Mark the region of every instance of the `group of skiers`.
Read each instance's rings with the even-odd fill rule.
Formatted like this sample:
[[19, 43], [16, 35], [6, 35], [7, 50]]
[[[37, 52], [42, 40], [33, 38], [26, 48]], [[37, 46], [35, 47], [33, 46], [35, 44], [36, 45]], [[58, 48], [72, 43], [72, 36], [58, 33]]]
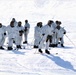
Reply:
[[[58, 20], [54, 22], [53, 20], [49, 20], [47, 24], [43, 26], [43, 23], [42, 22], [38, 22], [34, 29], [34, 44], [33, 48], [38, 48], [38, 51], [41, 53], [43, 53], [42, 48], [45, 42], [45, 52], [49, 54], [51, 53], [48, 51], [49, 46], [50, 47], [57, 47], [60, 42], [61, 47], [64, 47], [64, 41], [63, 37], [65, 33], [66, 35], [66, 30], [62, 27], [61, 26], [62, 22], [61, 24], [61, 21], [58, 21]], [[11, 23], [10, 21], [10, 25], [7, 26], [7, 27], [1, 24], [3, 23], [0, 23], [0, 49], [4, 49], [3, 47], [6, 37], [7, 34], [8, 38], [8, 45], [7, 50], [12, 50], [13, 48], [13, 43], [15, 43], [16, 47], [16, 48], [20, 49], [19, 48], [21, 49], [21, 43], [23, 39], [22, 36], [23, 38], [23, 33], [24, 35], [25, 42], [24, 40], [23, 44], [27, 44], [28, 42], [27, 38], [28, 40], [28, 35], [30, 27], [30, 23], [29, 25], [28, 20], [25, 20], [25, 24], [26, 25], [22, 26], [22, 22], [21, 21], [17, 22], [14, 17], [13, 19], [12, 17]]]
[[65, 33], [66, 35], [66, 30], [62, 27], [61, 26], [62, 22], [61, 24], [61, 21], [58, 21], [54, 22], [53, 20], [49, 20], [47, 24], [43, 26], [42, 23], [43, 22], [38, 22], [35, 28], [35, 32], [34, 35], [35, 39], [34, 44], [34, 48], [38, 48], [38, 51], [41, 53], [43, 53], [42, 48], [45, 42], [45, 53], [51, 54], [50, 53], [48, 50], [49, 50], [49, 47], [57, 47], [60, 42], [61, 47], [64, 47], [64, 41], [63, 37]]
[[7, 27], [1, 24], [3, 23], [0, 23], [0, 49], [4, 49], [3, 47], [6, 37], [7, 34], [8, 38], [8, 45], [7, 50], [12, 50], [13, 48], [13, 44], [14, 42], [16, 46], [19, 50], [19, 47], [21, 49], [22, 36], [24, 32], [24, 35], [25, 41], [23, 42], [24, 44], [27, 43], [27, 39], [30, 27], [30, 23], [29, 25], [28, 20], [25, 20], [25, 24], [23, 28], [22, 23], [21, 21], [17, 22], [14, 17], [13, 19], [12, 17], [12, 22], [11, 20], [10, 25], [7, 26]]

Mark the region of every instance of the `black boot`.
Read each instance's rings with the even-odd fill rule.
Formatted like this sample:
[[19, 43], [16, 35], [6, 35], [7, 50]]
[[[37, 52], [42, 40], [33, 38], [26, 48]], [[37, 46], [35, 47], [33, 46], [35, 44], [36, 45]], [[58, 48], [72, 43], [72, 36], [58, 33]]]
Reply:
[[50, 44], [49, 47], [55, 47], [55, 44]]
[[1, 46], [0, 45], [0, 49], [4, 50], [5, 49]]
[[49, 54], [51, 53], [47, 50], [45, 50], [45, 53]]
[[13, 48], [12, 47], [8, 47], [8, 50], [12, 50]]
[[19, 47], [21, 49], [22, 49], [20, 44]]
[[55, 46], [56, 48], [58, 44], [55, 44]]
[[63, 43], [62, 45], [61, 43], [61, 47], [64, 47]]
[[24, 41], [23, 44], [27, 44], [27, 41]]
[[52, 47], [55, 47], [55, 44], [52, 44]]
[[17, 47], [16, 45], [17, 49], [21, 49], [21, 45], [17, 45]]
[[43, 53], [41, 49], [37, 50], [41, 53]]
[[38, 46], [34, 45], [33, 48], [38, 48]]
[[17, 45], [16, 48], [19, 48], [19, 45]]
[[52, 44], [50, 44], [49, 47], [52, 47]]

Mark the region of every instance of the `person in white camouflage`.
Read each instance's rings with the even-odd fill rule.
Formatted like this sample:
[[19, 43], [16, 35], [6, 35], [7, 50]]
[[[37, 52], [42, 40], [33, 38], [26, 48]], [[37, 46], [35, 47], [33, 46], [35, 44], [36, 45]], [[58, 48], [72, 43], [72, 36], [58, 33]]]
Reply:
[[57, 24], [57, 26], [55, 30], [56, 34], [56, 45], [57, 47], [60, 40], [61, 47], [64, 47], [64, 41], [63, 37], [65, 33], [66, 35], [66, 31], [63, 27], [59, 26], [62, 24], [61, 21], [59, 21], [55, 24]]
[[35, 25], [34, 36], [34, 40], [35, 38], [34, 43], [34, 48], [38, 48], [41, 40], [42, 38], [42, 33], [41, 35], [42, 31], [41, 33], [42, 29], [42, 22], [38, 22], [36, 26]]
[[48, 52], [49, 44], [51, 41], [52, 43], [52, 36], [54, 32], [53, 33], [54, 29], [52, 26], [53, 21], [51, 20], [50, 19], [46, 25], [42, 27], [42, 39], [39, 45], [39, 47], [38, 51], [41, 53], [43, 53], [43, 51], [41, 50], [43, 46], [44, 42], [46, 42], [45, 49], [45, 53], [50, 54], [49, 50]]
[[2, 25], [2, 23], [0, 23], [0, 49], [3, 49], [4, 50], [3, 46], [5, 41], [6, 35], [6, 26]]
[[25, 42], [24, 40], [23, 44], [27, 44], [28, 42], [28, 36], [30, 27], [30, 23], [29, 25], [28, 20], [25, 20], [24, 31], [24, 38]]

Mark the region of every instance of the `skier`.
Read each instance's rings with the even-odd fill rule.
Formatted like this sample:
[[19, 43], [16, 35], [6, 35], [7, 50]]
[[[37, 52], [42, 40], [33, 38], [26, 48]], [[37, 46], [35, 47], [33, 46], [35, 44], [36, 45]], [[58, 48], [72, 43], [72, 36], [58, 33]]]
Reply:
[[64, 47], [63, 43], [64, 45], [64, 41], [63, 37], [65, 33], [66, 35], [66, 30], [60, 26], [62, 24], [61, 21], [57, 21], [59, 22], [56, 22], [57, 26], [55, 30], [56, 34], [56, 45], [58, 45], [59, 40], [61, 43], [61, 47]]
[[0, 23], [0, 49], [3, 49], [4, 51], [3, 45], [5, 41], [6, 35], [6, 26], [2, 25], [2, 23]]
[[42, 38], [41, 29], [42, 31], [42, 22], [38, 22], [36, 26], [35, 25], [34, 37], [35, 38], [34, 43], [34, 48], [38, 48], [39, 46], [39, 44]]
[[59, 22], [57, 21], [56, 21], [52, 23], [52, 25], [54, 29], [54, 34], [52, 36], [52, 41], [49, 46], [50, 47], [56, 47], [56, 35], [55, 30], [57, 26], [56, 22]]
[[16, 46], [18, 41], [18, 39], [17, 41], [18, 37], [18, 33], [19, 35], [18, 28], [14, 26], [14, 21], [12, 21], [11, 20], [10, 25], [7, 26], [8, 39], [8, 50], [12, 50], [13, 48], [13, 41], [14, 39]]
[[19, 32], [19, 34], [17, 34], [17, 43], [16, 43], [18, 50], [20, 48], [21, 49], [22, 36], [23, 34], [24, 29], [22, 25], [22, 22], [20, 21], [19, 20], [17, 28], [17, 32]]
[[29, 25], [28, 20], [25, 20], [24, 30], [24, 34], [25, 42], [24, 40], [23, 44], [27, 44], [28, 42], [28, 40], [27, 40], [30, 27], [30, 23]]
[[[18, 27], [18, 23], [15, 18], [12, 18], [12, 20], [14, 23], [15, 28], [17, 25]], [[13, 40], [13, 43], [15, 43], [15, 40]]]
[[42, 36], [43, 36], [39, 46], [39, 50], [38, 50], [41, 54], [42, 52], [42, 50], [41, 49], [45, 41], [46, 41], [46, 46], [45, 53], [50, 54], [50, 52], [48, 50], [49, 46], [49, 42], [52, 42], [52, 37], [54, 29], [52, 26], [53, 21], [51, 20], [49, 20], [47, 24], [48, 25], [43, 26], [42, 31]]

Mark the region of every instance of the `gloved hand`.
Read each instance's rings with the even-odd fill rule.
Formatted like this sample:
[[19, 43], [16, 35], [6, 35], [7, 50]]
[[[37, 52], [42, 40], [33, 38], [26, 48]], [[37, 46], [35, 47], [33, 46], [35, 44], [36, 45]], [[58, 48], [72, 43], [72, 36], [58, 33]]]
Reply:
[[23, 33], [23, 30], [20, 30], [19, 33]]
[[63, 33], [66, 34], [66, 32]]
[[55, 33], [54, 31], [53, 33]]
[[25, 27], [24, 31], [26, 32], [27, 31], [27, 27]]
[[46, 34], [41, 34], [44, 36]]
[[23, 32], [23, 30], [21, 30], [20, 32], [19, 30], [19, 35], [22, 36]]
[[6, 35], [6, 33], [3, 34]]

